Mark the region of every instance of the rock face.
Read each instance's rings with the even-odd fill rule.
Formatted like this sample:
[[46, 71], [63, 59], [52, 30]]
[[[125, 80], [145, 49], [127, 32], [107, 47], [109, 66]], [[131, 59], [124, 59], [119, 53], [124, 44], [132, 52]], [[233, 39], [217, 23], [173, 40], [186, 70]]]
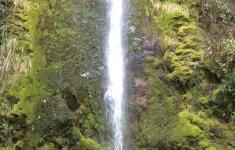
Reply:
[[[129, 80], [130, 86], [128, 108], [127, 133], [129, 150], [235, 150], [235, 101], [235, 14], [233, 1], [211, 0], [130, 0], [130, 17], [128, 38], [129, 52]], [[106, 122], [104, 105], [102, 100], [105, 69], [103, 62], [103, 44], [105, 39], [106, 7], [104, 0], [29, 0], [0, 0], [0, 143], [0, 150], [31, 150], [35, 149], [44, 150], [107, 150], [112, 149], [110, 130]]]
[[[105, 147], [108, 138], [104, 133], [108, 132], [105, 121], [105, 117], [101, 92], [102, 78], [100, 69], [103, 65], [102, 56], [103, 34], [103, 27], [105, 15], [103, 13], [104, 2], [100, 1], [73, 1], [47, 0], [37, 1], [16, 0], [12, 1], [0, 1], [1, 11], [1, 17], [5, 19], [1, 21], [1, 53], [0, 63], [1, 67], [1, 95], [0, 114], [1, 118], [0, 129], [1, 134], [0, 149], [21, 149], [25, 150], [38, 149], [81, 149], [88, 150], [101, 149], [101, 144]], [[14, 125], [18, 123], [22, 125]]]
[[[129, 128], [131, 131], [132, 142], [130, 142], [131, 149], [141, 150], [144, 149], [155, 150], [178, 149], [235, 149], [234, 144], [229, 144], [234, 136], [233, 113], [235, 110], [233, 99], [234, 99], [234, 85], [234, 81], [231, 77], [234, 73], [234, 22], [234, 12], [230, 6], [222, 1], [205, 1], [195, 0], [191, 1], [171, 0], [158, 1], [144, 0], [130, 1], [134, 9], [131, 18], [131, 26], [136, 28], [136, 31], [129, 34], [131, 52], [130, 59], [134, 78], [133, 83], [134, 87], [132, 99], [130, 103], [130, 121]], [[135, 55], [144, 57], [144, 61], [141, 65], [136, 59]], [[226, 90], [228, 83], [231, 90]], [[134, 39], [140, 39], [138, 42]]]

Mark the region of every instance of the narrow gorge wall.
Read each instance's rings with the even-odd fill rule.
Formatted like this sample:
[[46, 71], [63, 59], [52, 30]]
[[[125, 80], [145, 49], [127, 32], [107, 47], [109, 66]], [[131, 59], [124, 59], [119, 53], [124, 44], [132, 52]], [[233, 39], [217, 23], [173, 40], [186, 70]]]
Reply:
[[[233, 140], [235, 135], [234, 132], [233, 116], [234, 112], [233, 92], [234, 86], [234, 50], [234, 12], [228, 3], [224, 1], [209, 1], [191, 0], [187, 1], [179, 0], [138, 0], [132, 2], [132, 7], [137, 8], [133, 10], [130, 31], [131, 51], [130, 58], [132, 60], [133, 84], [133, 93], [132, 100], [129, 105], [131, 114], [129, 127], [132, 135], [132, 149], [165, 150], [171, 149], [180, 150], [198, 149], [207, 150], [231, 150], [235, 148]], [[231, 88], [229, 93], [227, 87]]]
[[[127, 113], [127, 125], [123, 131], [125, 142], [129, 150], [235, 150], [235, 105], [234, 101], [235, 85], [235, 18], [234, 1], [228, 0], [131, 0], [129, 10], [124, 12], [124, 17], [131, 19], [126, 21], [128, 40], [123, 42], [128, 44], [128, 61], [126, 82], [128, 97], [126, 101]], [[107, 30], [107, 6], [105, 0], [0, 0], [0, 143], [0, 150], [110, 150], [114, 148], [112, 143], [111, 130], [107, 123], [105, 109], [104, 98], [106, 69], [104, 62], [104, 56], [105, 34]]]
[[1, 133], [0, 138], [0, 149], [22, 149], [26, 150], [39, 149], [82, 149], [87, 150], [100, 149], [104, 147], [109, 143], [103, 105], [102, 94], [102, 89], [103, 61], [103, 44], [105, 17], [104, 11], [105, 7], [105, 1], [87, 1], [41, 0], [17, 0], [13, 1], [0, 1], [6, 12], [1, 12], [4, 19], [1, 27], [2, 31], [1, 42], [1, 100], [0, 109], [1, 114], [0, 129]]

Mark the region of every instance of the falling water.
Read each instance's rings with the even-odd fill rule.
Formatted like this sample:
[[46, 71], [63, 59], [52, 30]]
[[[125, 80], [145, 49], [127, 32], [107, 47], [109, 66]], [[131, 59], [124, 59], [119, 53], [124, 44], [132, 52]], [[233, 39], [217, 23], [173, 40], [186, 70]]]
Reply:
[[109, 25], [110, 29], [109, 29], [107, 45], [106, 54], [107, 59], [108, 77], [108, 85], [105, 97], [111, 110], [111, 112], [110, 116], [112, 120], [112, 126], [114, 137], [113, 139], [114, 141], [115, 150], [122, 150], [123, 148], [123, 108], [122, 103], [123, 105], [124, 91], [124, 76], [125, 72], [124, 65], [124, 50], [122, 42], [122, 32], [123, 10], [123, 0], [107, 0], [109, 4]]

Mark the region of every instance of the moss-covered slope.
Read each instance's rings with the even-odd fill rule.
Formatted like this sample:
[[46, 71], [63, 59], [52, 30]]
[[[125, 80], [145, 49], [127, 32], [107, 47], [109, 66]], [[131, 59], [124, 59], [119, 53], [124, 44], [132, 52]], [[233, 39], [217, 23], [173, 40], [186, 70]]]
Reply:
[[0, 2], [9, 12], [4, 12], [4, 21], [0, 27], [5, 28], [1, 37], [1, 51], [4, 55], [1, 56], [1, 87], [0, 116], [1, 120], [0, 125], [0, 149], [21, 149], [25, 150], [40, 149], [67, 149], [98, 150], [105, 146], [109, 141], [104, 133], [109, 132], [105, 127], [103, 103], [101, 98], [102, 52], [101, 48], [103, 35], [102, 29], [103, 5], [101, 1], [86, 1], [44, 0], [15, 0]]
[[[198, 149], [207, 150], [211, 149], [226, 150], [235, 149], [233, 139], [235, 136], [234, 131], [234, 113], [235, 109], [234, 104], [234, 59], [234, 27], [234, 12], [227, 3], [220, 1], [206, 1], [194, 0], [190, 1], [172, 0], [147, 0], [131, 2], [137, 11], [133, 13], [132, 26], [136, 28], [136, 32], [130, 33], [131, 48], [131, 56], [135, 79], [133, 80], [134, 88], [134, 95], [130, 104], [131, 119], [130, 127], [133, 140], [130, 145], [134, 149], [162, 150], [171, 149], [179, 150]], [[210, 14], [210, 20], [206, 20], [208, 16]], [[139, 84], [140, 81], [146, 84]], [[138, 93], [142, 91], [142, 96]], [[135, 69], [138, 65], [139, 70]]]

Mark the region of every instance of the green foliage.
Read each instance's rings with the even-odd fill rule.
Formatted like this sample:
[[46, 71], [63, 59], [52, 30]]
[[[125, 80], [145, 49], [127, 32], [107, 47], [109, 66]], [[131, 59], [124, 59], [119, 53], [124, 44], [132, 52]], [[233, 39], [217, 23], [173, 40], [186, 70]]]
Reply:
[[155, 70], [158, 66], [159, 68], [159, 65], [163, 64], [163, 61], [160, 59], [156, 57], [152, 56], [147, 56], [146, 58], [146, 62], [150, 64], [152, 68], [153, 67]]
[[235, 55], [235, 39], [233, 38], [231, 39], [227, 39], [223, 41], [223, 44], [226, 52], [227, 51], [229, 54], [234, 55]]
[[147, 147], [156, 148], [156, 146], [166, 138], [166, 137], [168, 133], [169, 135], [173, 128], [174, 124], [175, 123], [171, 122], [174, 118], [174, 116], [176, 113], [176, 107], [174, 103], [174, 102], [177, 98], [173, 96], [171, 96], [171, 94], [168, 90], [168, 88], [160, 77], [157, 71], [161, 66], [164, 62], [162, 60], [155, 56], [147, 56], [145, 62], [146, 60], [145, 69], [145, 74], [147, 78], [148, 101], [146, 103], [146, 108], [142, 108], [141, 112], [141, 116], [139, 121], [138, 123], [138, 127], [134, 134], [135, 138], [138, 142], [138, 146], [143, 147]]
[[176, 128], [174, 132], [172, 133], [171, 138], [176, 141], [181, 142], [185, 140], [187, 138], [185, 137], [194, 138], [202, 138], [206, 132], [208, 132], [211, 126], [214, 125], [214, 122], [205, 118], [203, 118], [190, 112], [186, 110], [179, 113], [179, 116]]
[[[196, 82], [198, 74], [197, 69], [200, 67], [200, 63], [204, 54], [202, 47], [202, 42], [201, 44], [202, 39], [199, 32], [198, 33], [199, 29], [195, 22], [190, 20], [188, 17], [187, 9], [182, 6], [178, 4], [162, 3], [159, 7], [159, 15], [158, 12], [154, 18], [154, 23], [159, 30], [162, 31], [163, 35], [165, 38], [163, 46], [164, 55], [164, 59], [170, 68], [173, 71], [166, 76], [171, 80], [179, 81], [184, 84], [187, 84], [191, 78], [195, 78], [195, 81], [190, 81], [191, 82]], [[171, 11], [170, 8], [164, 8], [167, 6], [173, 7]]]
[[0, 116], [9, 116], [10, 114], [11, 109], [10, 105], [5, 98], [1, 97], [3, 98], [0, 98]]
[[55, 148], [54, 144], [50, 143], [51, 144], [46, 144], [39, 148], [39, 150], [55, 150]]
[[223, 81], [222, 93], [221, 94], [225, 95], [225, 101], [223, 105], [222, 111], [224, 111], [231, 119], [232, 121], [234, 117], [235, 107], [235, 100], [234, 102], [235, 98], [235, 68], [231, 73], [227, 74], [225, 79]]
[[179, 121], [174, 133], [172, 135], [172, 139], [176, 141], [181, 141], [185, 140], [186, 137], [190, 137], [195, 138], [202, 136], [203, 131], [197, 126], [192, 124], [191, 123], [189, 119], [191, 119], [191, 115], [190, 113], [185, 111], [186, 112], [181, 112], [179, 115]]
[[203, 81], [205, 82], [199, 83], [193, 87], [190, 91], [187, 91], [187, 93], [183, 95], [183, 100], [184, 100], [186, 104], [190, 104], [195, 106], [195, 105], [199, 104], [199, 106], [201, 105], [205, 105], [207, 104], [209, 100], [207, 99], [209, 99], [207, 95], [204, 92], [206, 89], [208, 85], [207, 81]]
[[83, 137], [83, 136], [78, 128], [74, 127], [73, 128], [73, 134], [74, 140], [75, 138], [78, 142], [77, 147], [79, 148], [77, 149], [84, 150], [101, 150], [101, 145], [100, 145], [95, 141], [89, 138], [87, 138]]
[[227, 14], [231, 13], [232, 10], [231, 9], [229, 5], [229, 3], [225, 2], [223, 2], [215, 0], [207, 0], [204, 5], [206, 9], [208, 9], [216, 11], [217, 10], [218, 12], [219, 10], [221, 14], [221, 18], [223, 14], [221, 13], [227, 13]]
[[197, 102], [201, 104], [207, 104], [208, 102], [208, 98], [206, 97], [201, 97], [197, 99]]
[[[231, 34], [234, 30], [224, 24], [232, 24], [233, 16], [232, 18], [228, 6], [219, 1], [215, 1], [217, 7], [213, 6], [208, 10], [202, 4], [210, 1], [190, 0], [165, 0], [163, 1], [151, 1], [152, 6], [146, 5], [145, 10], [146, 16], [150, 22], [150, 30], [144, 26], [143, 28], [151, 31], [153, 27], [152, 35], [146, 34], [148, 38], [155, 37], [157, 31], [161, 32], [159, 36], [162, 40], [160, 45], [164, 58], [153, 50], [150, 56], [145, 56], [145, 74], [144, 76], [147, 81], [147, 87], [148, 97], [146, 104], [143, 109], [138, 109], [137, 124], [138, 129], [134, 130], [133, 137], [136, 137], [136, 144], [139, 149], [199, 149], [203, 150], [208, 149], [226, 149], [228, 145], [234, 145], [232, 144], [224, 144], [227, 139], [230, 143], [234, 135], [229, 128], [230, 133], [229, 137], [223, 137], [223, 131], [229, 126], [214, 115], [221, 113], [221, 118], [226, 117], [224, 111], [225, 109], [224, 104], [230, 107], [230, 116], [234, 115], [233, 90], [234, 83], [231, 71], [234, 67], [234, 44]], [[212, 46], [207, 49], [205, 43], [216, 39]], [[215, 36], [207, 38], [206, 33], [215, 34]], [[222, 69], [226, 70], [223, 75], [213, 76], [219, 74]], [[226, 29], [226, 38], [217, 38], [222, 36]], [[211, 23], [207, 25], [203, 19]], [[219, 81], [225, 77], [223, 83]], [[222, 93], [220, 88], [224, 84]], [[215, 96], [219, 94], [217, 102]], [[207, 60], [210, 54], [215, 57], [211, 57]], [[166, 147], [170, 142], [170, 148]], [[206, 68], [205, 65], [208, 66], [214, 66]], [[215, 71], [209, 72], [214, 69]]]
[[[20, 78], [14, 86], [10, 90], [9, 95], [10, 95], [20, 100], [14, 107], [12, 113], [16, 114], [20, 114], [22, 113], [28, 115], [28, 123], [32, 123], [35, 119], [39, 104], [52, 93], [49, 86], [47, 85], [47, 81], [50, 75], [50, 73], [59, 68], [60, 68], [61, 64], [52, 64], [47, 68], [47, 57], [46, 52], [49, 53], [50, 51], [62, 46], [62, 40], [67, 37], [74, 35], [75, 33], [72, 26], [69, 26], [70, 22], [66, 22], [71, 11], [70, 3], [63, 1], [59, 3], [52, 1], [39, 1], [41, 2], [31, 1], [28, 5], [24, 12], [20, 12], [16, 15], [24, 17], [23, 18], [28, 21], [25, 24], [29, 32], [28, 39], [24, 41], [21, 41], [20, 45], [24, 48], [30, 47], [32, 51], [32, 65], [30, 71], [25, 75]], [[65, 23], [68, 23], [66, 27]], [[22, 15], [24, 13], [27, 15]]]
[[50, 93], [48, 90], [48, 88], [46, 87], [41, 83], [36, 80], [31, 79], [27, 76], [25, 77], [23, 77], [19, 82], [18, 80], [18, 84], [16, 87], [12, 88], [9, 94], [19, 98], [20, 101], [15, 105], [12, 111], [12, 113], [16, 114], [20, 114], [22, 113], [28, 115], [28, 121], [32, 123], [32, 122], [35, 118], [36, 112], [41, 100], [45, 99]]
[[[205, 62], [207, 66], [210, 70], [211, 72], [215, 73], [218, 77], [223, 78], [232, 71], [235, 66], [234, 64], [235, 58], [235, 43], [233, 37], [231, 40], [231, 38], [229, 39], [224, 39], [221, 41], [217, 43], [215, 43], [215, 45], [210, 47], [207, 51]], [[215, 47], [216, 46], [218, 47]]]
[[228, 95], [229, 97], [233, 99], [234, 97], [235, 99], [235, 69], [233, 69], [233, 71], [231, 73], [227, 74], [227, 75], [224, 81], [223, 82], [223, 86], [222, 90], [224, 94]]
[[95, 141], [89, 138], [83, 138], [79, 141], [78, 148], [81, 150], [101, 150], [101, 146]]
[[82, 137], [83, 139], [83, 137], [79, 129], [75, 127], [74, 126], [72, 130], [73, 134], [73, 138], [77, 140], [80, 140]]
[[8, 120], [5, 118], [0, 116], [0, 146], [5, 146], [11, 144], [11, 141], [9, 140], [12, 134], [11, 131], [12, 129], [10, 128], [12, 128], [10, 124], [9, 120]]
[[[155, 19], [155, 23], [157, 27], [158, 28], [163, 32], [164, 32], [168, 34], [173, 34], [172, 30], [174, 29], [174, 25], [180, 25], [182, 22], [183, 21], [188, 19], [182, 14], [178, 12], [174, 12], [176, 13], [165, 14], [159, 15], [161, 16], [156, 16]], [[174, 21], [178, 20], [177, 21], [177, 22]]]
[[199, 143], [199, 147], [202, 148], [208, 148], [210, 144], [208, 140], [201, 140]]

